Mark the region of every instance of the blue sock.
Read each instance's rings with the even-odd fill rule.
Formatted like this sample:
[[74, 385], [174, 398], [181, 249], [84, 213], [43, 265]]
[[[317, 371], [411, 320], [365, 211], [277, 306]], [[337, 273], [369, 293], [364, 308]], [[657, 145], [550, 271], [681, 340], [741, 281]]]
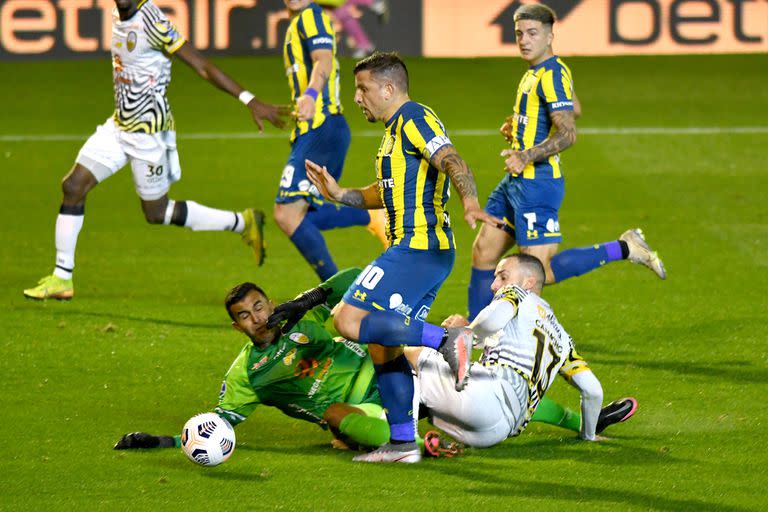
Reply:
[[315, 271], [323, 282], [338, 272], [337, 268], [329, 252], [325, 241], [319, 229], [306, 217], [305, 217], [290, 239], [310, 265]]
[[590, 247], [576, 248], [563, 251], [555, 255], [551, 261], [551, 267], [555, 277], [555, 282], [560, 282], [566, 279], [582, 275], [606, 264], [610, 262], [625, 259], [626, 256], [619, 240], [597, 245]]
[[308, 212], [306, 218], [310, 220], [320, 231], [353, 226], [367, 226], [370, 222], [371, 218], [369, 212], [364, 209], [354, 208], [346, 206], [324, 203], [324, 204]]
[[374, 311], [365, 316], [361, 322], [358, 341], [365, 344], [372, 343], [387, 346], [399, 346], [403, 345], [414, 346], [424, 346], [436, 349], [440, 348], [445, 332], [444, 328], [393, 312], [387, 311]]
[[390, 437], [392, 441], [406, 442], [415, 440], [415, 428], [412, 408], [413, 404], [414, 386], [411, 367], [403, 354], [395, 359], [379, 365], [374, 365], [382, 404], [387, 411], [387, 420], [390, 426]]
[[468, 290], [468, 297], [469, 321], [473, 320], [481, 310], [491, 302], [493, 298], [493, 293], [490, 288], [494, 278], [494, 270], [482, 270], [472, 267], [471, 272], [471, 278]]

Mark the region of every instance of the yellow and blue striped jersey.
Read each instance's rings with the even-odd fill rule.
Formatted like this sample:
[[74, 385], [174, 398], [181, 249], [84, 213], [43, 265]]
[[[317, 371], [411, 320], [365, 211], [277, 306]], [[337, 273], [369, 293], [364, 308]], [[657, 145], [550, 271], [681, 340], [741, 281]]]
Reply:
[[[540, 64], [530, 67], [521, 80], [518, 88], [513, 117], [512, 131], [514, 138], [511, 148], [522, 152], [542, 142], [549, 137], [553, 127], [549, 114], [556, 111], [573, 110], [573, 82], [570, 69], [559, 57], [553, 56]], [[529, 163], [522, 173], [523, 179], [562, 178], [559, 153], [543, 161]]]
[[293, 103], [304, 93], [308, 86], [313, 67], [311, 52], [320, 49], [332, 50], [334, 55], [331, 72], [325, 86], [319, 92], [314, 118], [310, 122], [297, 120], [295, 129], [290, 133], [292, 142], [296, 137], [322, 125], [328, 115], [343, 113], [340, 100], [339, 65], [336, 55], [336, 35], [328, 15], [316, 3], [310, 3], [306, 8], [292, 18], [286, 33], [283, 50], [284, 61]]
[[390, 244], [421, 250], [446, 250], [454, 248], [454, 239], [445, 205], [450, 195], [450, 179], [430, 163], [431, 157], [441, 148], [451, 143], [441, 122], [430, 108], [409, 100], [385, 123], [385, 133], [376, 157], [377, 180], [381, 199], [385, 207], [387, 220], [386, 229]]

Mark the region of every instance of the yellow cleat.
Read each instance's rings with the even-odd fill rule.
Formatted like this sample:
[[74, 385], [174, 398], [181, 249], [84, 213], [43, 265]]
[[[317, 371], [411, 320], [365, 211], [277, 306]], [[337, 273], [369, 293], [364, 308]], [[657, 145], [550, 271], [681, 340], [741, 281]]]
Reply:
[[251, 208], [247, 208], [242, 214], [244, 221], [244, 229], [242, 235], [242, 239], [244, 243], [252, 248], [257, 265], [262, 267], [265, 257], [265, 253], [266, 245], [263, 234], [264, 218], [264, 212]]
[[629, 260], [634, 263], [643, 265], [651, 269], [661, 280], [666, 279], [666, 271], [662, 261], [656, 252], [652, 250], [645, 240], [644, 234], [641, 229], [637, 228], [628, 230], [621, 235], [620, 239], [626, 243], [629, 249]]
[[23, 291], [25, 297], [30, 299], [39, 300], [53, 299], [60, 300], [69, 300], [73, 298], [74, 294], [73, 282], [72, 279], [63, 279], [55, 275], [50, 275], [40, 279], [37, 286]]
[[366, 228], [370, 233], [379, 239], [385, 249], [387, 249], [390, 245], [386, 231], [386, 217], [383, 209], [377, 209], [373, 210], [368, 210], [371, 220]]

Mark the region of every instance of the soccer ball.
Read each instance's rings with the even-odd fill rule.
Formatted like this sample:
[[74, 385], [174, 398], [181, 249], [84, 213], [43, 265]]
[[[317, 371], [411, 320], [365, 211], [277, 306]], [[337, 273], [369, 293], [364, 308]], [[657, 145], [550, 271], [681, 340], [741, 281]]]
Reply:
[[198, 464], [205, 466], [216, 466], [227, 460], [231, 455], [235, 446], [235, 431], [228, 421], [214, 413], [203, 413], [190, 418], [183, 427], [181, 438], [181, 445], [182, 449], [189, 459]]

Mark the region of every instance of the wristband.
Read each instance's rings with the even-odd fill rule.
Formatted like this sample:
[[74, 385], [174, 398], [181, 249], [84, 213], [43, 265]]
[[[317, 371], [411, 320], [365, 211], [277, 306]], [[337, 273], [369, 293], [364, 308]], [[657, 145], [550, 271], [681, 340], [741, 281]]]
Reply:
[[318, 96], [319, 96], [319, 92], [315, 89], [310, 87], [305, 90], [304, 94], [314, 98], [312, 99], [316, 101]]
[[240, 93], [238, 97], [239, 101], [243, 103], [244, 105], [248, 105], [251, 100], [255, 98], [255, 95], [250, 92], [246, 90], [244, 90], [244, 91]]

